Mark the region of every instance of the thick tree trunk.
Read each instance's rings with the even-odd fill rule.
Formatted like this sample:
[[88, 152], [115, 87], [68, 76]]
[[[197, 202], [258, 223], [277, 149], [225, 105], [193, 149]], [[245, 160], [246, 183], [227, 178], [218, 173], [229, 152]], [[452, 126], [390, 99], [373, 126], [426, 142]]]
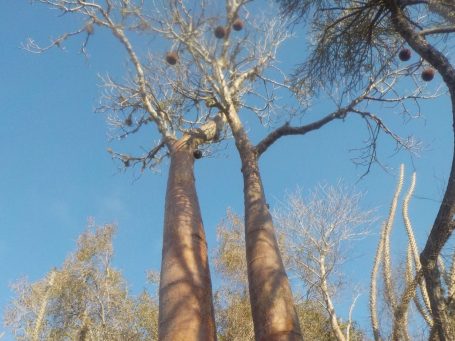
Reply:
[[272, 219], [265, 197], [258, 162], [258, 153], [255, 147], [251, 144], [245, 131], [234, 109], [230, 108], [233, 112], [226, 116], [233, 133], [242, 164], [242, 170], [244, 182], [245, 234], [247, 267], [250, 299], [256, 341], [286, 341], [303, 340], [291, 290], [279, 250]]
[[197, 341], [216, 340], [216, 332], [212, 299], [212, 291], [207, 252], [207, 246], [198, 199], [195, 187], [193, 151], [185, 139], [174, 143], [169, 147], [171, 160], [166, 197], [162, 260], [159, 299], [159, 341]]
[[[434, 323], [434, 327], [439, 335], [439, 340], [450, 340], [454, 337], [449, 336], [449, 327], [450, 323], [442, 286], [440, 272], [438, 268], [437, 261], [439, 254], [454, 230], [455, 224], [453, 218], [455, 214], [455, 159], [452, 157], [452, 164], [449, 178], [445, 194], [441, 205], [424, 249], [420, 257], [424, 276], [430, 301]], [[440, 73], [449, 90], [452, 104], [452, 123], [455, 143], [455, 70], [447, 58], [443, 54], [430, 44], [421, 36], [416, 33], [405, 17], [403, 12], [397, 4], [397, 1], [392, 0], [388, 2], [391, 11], [392, 21], [396, 30], [417, 53]]]
[[256, 155], [252, 151], [244, 150], [242, 154], [242, 169], [244, 180], [245, 224], [246, 254], [250, 297], [255, 333], [255, 340], [260, 341], [277, 341], [302, 340], [302, 336], [290, 286], [283, 264], [275, 235], [273, 223], [265, 198]]

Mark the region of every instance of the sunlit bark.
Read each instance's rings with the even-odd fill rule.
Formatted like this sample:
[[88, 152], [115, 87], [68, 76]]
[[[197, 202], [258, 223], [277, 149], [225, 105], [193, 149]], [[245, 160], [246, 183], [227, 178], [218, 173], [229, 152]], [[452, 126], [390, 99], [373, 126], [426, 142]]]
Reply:
[[193, 148], [183, 139], [170, 145], [170, 155], [171, 161], [166, 196], [162, 262], [161, 268], [159, 316], [159, 339], [164, 341], [193, 340], [216, 340], [216, 330], [214, 320], [211, 283], [207, 252], [207, 245], [195, 185]]
[[269, 211], [265, 196], [258, 164], [258, 153], [249, 140], [235, 113], [231, 111], [228, 120], [232, 130], [241, 159], [244, 184], [245, 234], [247, 265], [250, 299], [252, 311], [256, 340], [261, 341], [302, 340], [302, 336], [289, 282], [279, 250], [271, 215]]

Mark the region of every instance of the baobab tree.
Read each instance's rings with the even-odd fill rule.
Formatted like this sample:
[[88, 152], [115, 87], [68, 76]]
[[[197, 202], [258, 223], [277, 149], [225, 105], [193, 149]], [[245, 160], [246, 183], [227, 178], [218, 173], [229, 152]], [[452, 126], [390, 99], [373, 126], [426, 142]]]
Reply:
[[[406, 44], [417, 53], [424, 67], [421, 76], [424, 81], [432, 80], [436, 72], [440, 74], [450, 96], [452, 120], [455, 124], [455, 69], [451, 60], [447, 56], [451, 46], [445, 42], [455, 33], [455, 2], [451, 0], [404, 1], [392, 0], [355, 2], [351, 1], [310, 1], [278, 0], [286, 15], [291, 15], [298, 20], [309, 22], [318, 33], [309, 58], [296, 72], [296, 83], [302, 86], [312, 84], [314, 90], [316, 84], [313, 79], [318, 78], [318, 82], [326, 84], [344, 78], [354, 87], [367, 80], [368, 71], [371, 64], [389, 57], [397, 52], [395, 47]], [[441, 276], [437, 259], [452, 234], [455, 227], [453, 220], [455, 209], [455, 160], [453, 157], [446, 190], [432, 228], [423, 250], [420, 255], [423, 275], [425, 279], [431, 305], [431, 311], [434, 321], [433, 327], [440, 340], [451, 340], [449, 332], [449, 307], [441, 283]], [[411, 49], [399, 57], [407, 61]], [[455, 138], [455, 130], [452, 126], [452, 133]], [[308, 14], [317, 12], [310, 18]]]
[[[199, 85], [191, 76], [191, 65], [180, 58], [179, 67], [171, 68], [178, 61], [172, 59], [172, 54], [151, 60], [137, 54], [129, 36], [148, 30], [149, 22], [142, 2], [119, 1], [41, 0], [39, 2], [59, 10], [61, 13], [82, 15], [83, 22], [81, 27], [72, 32], [67, 32], [53, 40], [47, 47], [41, 47], [31, 39], [26, 46], [30, 51], [41, 53], [53, 47], [61, 47], [69, 37], [80, 35], [86, 35], [81, 48], [84, 53], [95, 31], [102, 28], [108, 30], [125, 49], [132, 74], [126, 83], [119, 83], [107, 76], [104, 80], [105, 90], [104, 102], [100, 110], [110, 112], [109, 122], [120, 131], [118, 138], [125, 138], [141, 130], [148, 123], [154, 123], [159, 134], [159, 141], [144, 155], [136, 156], [110, 151], [114, 158], [120, 159], [126, 167], [139, 165], [143, 169], [156, 167], [167, 155], [170, 159], [165, 210], [163, 246], [159, 299], [159, 340], [216, 340], [210, 273], [207, 255], [207, 245], [194, 180], [194, 160], [202, 157], [198, 146], [221, 138], [224, 117], [189, 101], [189, 94], [199, 98], [201, 89]], [[193, 109], [191, 113], [184, 115], [189, 106]], [[180, 93], [182, 83], [187, 93]]]
[[[370, 101], [413, 101], [423, 95], [421, 87], [400, 96], [390, 85], [402, 74], [411, 74], [415, 66], [395, 67], [392, 56], [372, 66], [369, 81], [353, 96], [335, 100], [335, 110], [312, 121], [307, 119], [297, 105], [290, 111], [277, 100], [282, 96], [303, 98], [309, 94], [290, 85], [277, 63], [277, 49], [289, 36], [284, 21], [262, 14], [255, 7], [255, 16], [249, 7], [257, 5], [248, 0], [226, 0], [224, 9], [218, 8], [215, 1], [160, 1], [145, 5], [140, 1], [126, 1], [38, 0], [65, 13], [82, 15], [84, 22], [81, 27], [54, 40], [49, 47], [41, 48], [30, 42], [29, 48], [41, 52], [53, 46], [61, 46], [67, 38], [80, 34], [86, 35], [83, 45], [84, 51], [95, 30], [103, 28], [109, 29], [126, 51], [132, 69], [130, 82], [120, 84], [106, 77], [107, 101], [101, 109], [113, 113], [109, 121], [119, 128], [121, 138], [136, 133], [149, 122], [154, 122], [160, 135], [159, 141], [143, 156], [133, 156], [111, 151], [113, 156], [122, 160], [125, 165], [138, 165], [143, 168], [154, 167], [167, 155], [171, 158], [167, 193], [160, 291], [160, 334], [162, 339], [204, 339], [214, 334], [210, 281], [206, 256], [206, 246], [194, 184], [193, 156], [199, 157], [198, 145], [223, 139], [225, 131], [232, 135], [241, 160], [244, 188], [246, 257], [250, 297], [256, 340], [298, 340], [302, 338], [293, 298], [276, 239], [272, 218], [266, 200], [259, 167], [259, 158], [280, 138], [290, 135], [304, 135], [337, 120], [344, 120], [350, 112], [364, 119], [372, 134], [369, 155], [374, 158], [378, 133], [384, 132], [392, 137], [400, 147], [412, 149], [415, 140], [402, 138], [389, 129], [379, 116], [365, 110], [363, 103]], [[127, 35], [138, 31], [151, 34], [167, 47], [167, 53], [151, 53], [149, 59], [139, 56]], [[243, 112], [253, 113], [266, 127], [278, 126], [256, 144], [252, 142], [241, 116]]]

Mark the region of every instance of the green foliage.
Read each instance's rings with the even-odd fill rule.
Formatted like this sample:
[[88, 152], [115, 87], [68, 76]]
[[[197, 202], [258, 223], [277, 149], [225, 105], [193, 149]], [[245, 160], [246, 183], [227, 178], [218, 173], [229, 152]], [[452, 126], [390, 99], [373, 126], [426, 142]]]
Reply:
[[138, 298], [130, 296], [121, 272], [110, 267], [113, 254], [112, 238], [115, 232], [114, 226], [107, 225], [102, 227], [90, 227], [79, 237], [77, 250], [67, 258], [61, 268], [52, 270], [46, 277], [33, 283], [23, 280], [13, 286], [17, 296], [9, 307], [5, 316], [5, 324], [11, 328], [17, 340], [110, 340], [114, 341], [135, 340], [157, 340], [157, 302], [145, 291]]

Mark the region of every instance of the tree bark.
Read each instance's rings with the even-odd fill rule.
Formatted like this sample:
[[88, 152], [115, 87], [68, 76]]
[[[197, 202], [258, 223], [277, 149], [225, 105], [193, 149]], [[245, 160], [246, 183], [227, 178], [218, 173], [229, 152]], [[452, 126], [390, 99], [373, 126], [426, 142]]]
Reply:
[[271, 215], [269, 211], [264, 192], [258, 164], [259, 154], [256, 149], [250, 142], [236, 113], [231, 113], [227, 118], [234, 136], [237, 148], [241, 159], [244, 184], [245, 234], [247, 267], [250, 299], [256, 341], [292, 341], [302, 340], [302, 336], [299, 323], [289, 282], [279, 250]]
[[204, 341], [216, 340], [216, 331], [212, 298], [212, 292], [207, 250], [207, 245], [195, 186], [193, 149], [187, 139], [183, 139], [169, 144], [171, 162], [170, 166], [166, 197], [162, 259], [159, 298], [159, 341]]
[[286, 274], [276, 240], [272, 218], [267, 206], [256, 156], [251, 151], [245, 150], [242, 154], [242, 170], [244, 179], [245, 225], [246, 253], [250, 296], [256, 341], [263, 341], [302, 340], [299, 323], [288, 278]]
[[[440, 340], [450, 340], [449, 329], [449, 319], [442, 287], [440, 273], [437, 263], [437, 259], [442, 249], [453, 232], [455, 225], [453, 219], [455, 212], [455, 160], [453, 157], [448, 183], [444, 197], [426, 244], [420, 256], [424, 276], [430, 300], [431, 307], [434, 320], [434, 327], [437, 331]], [[396, 1], [390, 0], [388, 6], [391, 12], [392, 22], [396, 30], [417, 53], [440, 73], [449, 90], [452, 106], [452, 128], [455, 142], [455, 70], [446, 57], [439, 51], [415, 31], [406, 18], [402, 9], [400, 9]]]

